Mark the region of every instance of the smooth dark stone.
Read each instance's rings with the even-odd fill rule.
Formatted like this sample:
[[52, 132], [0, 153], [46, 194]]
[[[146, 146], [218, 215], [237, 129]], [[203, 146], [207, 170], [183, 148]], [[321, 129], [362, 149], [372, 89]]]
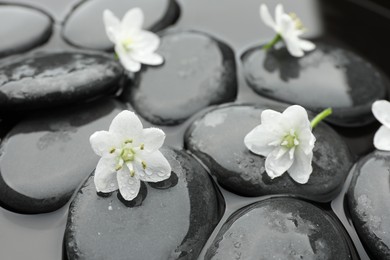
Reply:
[[0, 57], [2, 57], [13, 54], [27, 51], [42, 44], [47, 41], [51, 34], [52, 30], [52, 23], [51, 18], [42, 12], [34, 9], [23, 6], [9, 5], [0, 5], [0, 39], [1, 37], [0, 46]]
[[85, 53], [55, 52], [32, 54], [32, 56], [27, 57], [23, 56], [13, 59], [9, 59], [0, 65], [0, 108], [3, 112], [17, 110], [24, 110], [50, 107], [74, 103], [98, 97], [112, 93], [118, 89], [123, 73], [122, 67], [115, 61], [104, 56]]
[[165, 28], [174, 23], [179, 15], [179, 8], [177, 4], [174, 0], [139, 0], [135, 1], [121, 0], [110, 1], [104, 0], [89, 0], [81, 3], [70, 15], [66, 21], [64, 26], [63, 33], [64, 38], [72, 44], [80, 47], [101, 50], [108, 50], [112, 49], [113, 45], [107, 37], [104, 26], [102, 17], [104, 9], [109, 9], [121, 20], [125, 13], [130, 9], [135, 7], [139, 7], [144, 11], [145, 17], [145, 22], [143, 28], [156, 32]]
[[162, 151], [172, 166], [172, 173], [178, 177], [178, 183], [166, 189], [157, 189], [145, 184], [147, 192], [141, 191], [141, 195], [145, 199], [136, 205], [125, 205], [118, 198], [118, 191], [107, 197], [98, 196], [91, 176], [77, 194], [70, 207], [67, 226], [65, 233], [65, 245], [68, 259], [196, 259], [202, 248], [221, 217], [223, 206], [212, 182], [207, 173], [201, 165], [186, 153], [165, 148]]
[[371, 112], [371, 106], [374, 101], [380, 99], [386, 99], [388, 83], [387, 79], [370, 63], [351, 51], [326, 44], [317, 42], [317, 48], [312, 52], [308, 53], [302, 58], [296, 58], [290, 55], [285, 47], [265, 52], [260, 47], [248, 50], [242, 57], [245, 75], [248, 84], [260, 95], [292, 104], [298, 104], [318, 113], [327, 107], [332, 107], [334, 112], [328, 121], [336, 125], [347, 126], [360, 126], [368, 124], [375, 120]]
[[233, 214], [222, 227], [214, 241], [206, 253], [205, 259], [352, 259], [352, 254], [348, 245], [349, 240], [342, 228], [331, 216], [318, 208], [306, 202], [290, 198], [277, 198], [265, 200], [244, 208]]
[[65, 17], [71, 12], [73, 8], [83, 0], [65, 0], [67, 1], [61, 0], [4, 0], [10, 2], [14, 4], [29, 6], [32, 6], [47, 13], [57, 22], [62, 22]]
[[[0, 144], [1, 142], [1, 141], [9, 131], [18, 121], [18, 119], [14, 119], [14, 120], [0, 118]], [[1, 154], [1, 150], [0, 152]]]
[[375, 151], [359, 161], [353, 172], [353, 178], [348, 193], [348, 204], [353, 223], [361, 239], [372, 255], [373, 259], [390, 259], [390, 210], [389, 206], [390, 196], [390, 152]]
[[[260, 124], [262, 111], [267, 108], [262, 107], [242, 106], [235, 105], [231, 106], [222, 106], [213, 110], [194, 122], [185, 135], [185, 144], [187, 148], [204, 162], [221, 185], [230, 191], [243, 196], [257, 196], [275, 194], [290, 194], [321, 202], [327, 202], [331, 200], [339, 193], [353, 163], [352, 157], [347, 146], [338, 134], [325, 124], [320, 123], [313, 132], [317, 140], [314, 150], [313, 163], [313, 172], [307, 184], [303, 185], [295, 182], [286, 172], [280, 177], [272, 180], [265, 171], [265, 157], [251, 153], [244, 145], [244, 137], [256, 126]], [[282, 112], [281, 108], [271, 108]]]
[[124, 107], [119, 103], [110, 100], [102, 102], [97, 102], [80, 107], [67, 108], [62, 111], [57, 111], [46, 113], [40, 113], [17, 124], [2, 141], [0, 148], [0, 204], [13, 211], [25, 213], [40, 213], [53, 211], [63, 206], [70, 198], [75, 190], [95, 168], [99, 158], [92, 151], [89, 140], [91, 134], [99, 130], [107, 130], [112, 120]]
[[236, 64], [233, 51], [225, 44], [205, 34], [197, 32], [171, 32], [164, 35], [158, 52], [164, 56], [165, 62], [162, 66], [145, 68], [139, 76], [136, 86], [129, 87], [122, 97], [130, 102], [140, 115], [152, 123], [160, 125], [174, 125], [182, 122], [198, 111], [210, 105], [233, 101], [237, 94]]

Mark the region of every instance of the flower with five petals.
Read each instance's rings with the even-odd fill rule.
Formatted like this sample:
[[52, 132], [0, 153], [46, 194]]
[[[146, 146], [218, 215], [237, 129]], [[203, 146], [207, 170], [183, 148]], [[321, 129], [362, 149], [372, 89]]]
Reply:
[[312, 133], [311, 126], [306, 110], [302, 107], [297, 105], [289, 106], [283, 113], [268, 109], [262, 112], [261, 117], [261, 123], [245, 136], [244, 142], [247, 148], [252, 152], [266, 157], [265, 164], [265, 168], [268, 175], [271, 179], [281, 176], [287, 170], [292, 179], [301, 184], [307, 183], [312, 172], [312, 161], [314, 144], [316, 139]]
[[288, 14], [284, 13], [284, 7], [280, 4], [277, 5], [275, 11], [275, 22], [272, 17], [266, 5], [262, 4], [260, 7], [260, 16], [264, 23], [268, 26], [272, 28], [277, 34], [275, 38], [268, 44], [264, 46], [264, 49], [269, 49], [282, 39], [285, 42], [287, 49], [292, 56], [297, 57], [301, 57], [304, 55], [304, 51], [311, 51], [315, 49], [315, 44], [309, 41], [301, 39], [300, 36], [304, 33], [304, 29], [302, 24], [298, 18], [295, 14]]
[[140, 8], [133, 8], [126, 13], [121, 21], [109, 10], [105, 10], [103, 13], [103, 19], [107, 35], [110, 41], [115, 44], [115, 51], [121, 63], [127, 71], [137, 72], [141, 69], [141, 64], [154, 65], [159, 65], [163, 63], [163, 58], [159, 55], [155, 53], [160, 44], [160, 39], [156, 34], [142, 29], [142, 27], [144, 20], [144, 14]]
[[143, 125], [137, 116], [133, 112], [125, 110], [118, 114], [113, 120], [108, 131], [98, 131], [91, 135], [90, 140], [92, 148], [97, 155], [101, 156], [95, 171], [94, 181], [97, 192], [109, 193], [118, 189], [125, 200], [132, 200], [138, 195], [140, 187], [140, 181], [151, 182], [159, 182], [168, 179], [171, 173], [171, 167], [168, 161], [159, 150], [165, 139], [165, 134], [162, 130], [155, 128], [149, 128], [143, 129]]

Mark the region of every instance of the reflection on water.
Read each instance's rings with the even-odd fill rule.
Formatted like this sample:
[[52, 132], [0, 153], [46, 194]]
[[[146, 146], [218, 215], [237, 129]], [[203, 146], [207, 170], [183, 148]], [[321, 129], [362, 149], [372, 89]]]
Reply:
[[62, 259], [62, 250], [63, 230], [65, 229], [67, 214], [67, 209], [68, 205], [55, 212], [47, 214], [33, 215], [22, 215], [10, 212], [0, 208], [0, 229], [1, 233], [0, 240], [0, 250], [2, 258], [5, 256], [11, 257], [9, 259], [29, 259], [52, 260]]

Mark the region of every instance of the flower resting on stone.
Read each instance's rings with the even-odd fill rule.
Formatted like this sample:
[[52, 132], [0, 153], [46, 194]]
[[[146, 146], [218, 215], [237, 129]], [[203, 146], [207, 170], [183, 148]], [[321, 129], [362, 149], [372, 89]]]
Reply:
[[141, 64], [154, 65], [159, 65], [163, 63], [163, 58], [159, 55], [155, 53], [160, 44], [160, 39], [156, 34], [141, 29], [144, 21], [144, 14], [140, 8], [133, 8], [126, 13], [121, 21], [109, 10], [105, 10], [103, 13], [103, 19], [107, 35], [110, 41], [115, 44], [115, 52], [125, 69], [132, 72], [137, 72], [141, 69]]
[[97, 155], [101, 156], [96, 168], [94, 178], [95, 187], [98, 192], [108, 193], [119, 189], [122, 196], [125, 200], [132, 200], [138, 195], [140, 187], [140, 181], [151, 182], [159, 182], [168, 179], [171, 173], [171, 167], [167, 160], [159, 150], [163, 144], [165, 138], [165, 134], [162, 130], [155, 128], [149, 128], [143, 129], [143, 125], [135, 113], [125, 110], [118, 114], [113, 120], [108, 131], [98, 131], [91, 135], [90, 140], [92, 148]]
[[245, 136], [244, 142], [247, 148], [252, 152], [266, 157], [265, 164], [265, 168], [268, 175], [271, 179], [278, 177], [287, 171], [293, 180], [301, 184], [307, 183], [312, 172], [312, 166], [313, 150], [316, 139], [311, 130], [322, 120], [331, 113], [331, 109], [326, 110], [320, 114], [310, 122], [306, 111], [302, 106], [294, 105], [289, 107], [282, 113], [272, 110], [264, 110], [261, 115], [261, 123]]
[[390, 102], [386, 100], [378, 100], [380, 101], [375, 101], [372, 106], [372, 111], [375, 117], [382, 125], [376, 133], [374, 137], [374, 145], [376, 149], [386, 151], [390, 151]]
[[281, 40], [285, 42], [287, 49], [292, 56], [297, 57], [301, 57], [304, 55], [304, 51], [311, 51], [315, 49], [315, 44], [309, 41], [301, 39], [300, 37], [304, 32], [304, 28], [301, 22], [297, 16], [293, 13], [289, 14], [284, 13], [283, 5], [278, 4], [275, 9], [275, 22], [273, 19], [266, 5], [262, 4], [260, 7], [260, 16], [264, 23], [268, 26], [272, 28], [277, 34], [274, 39], [263, 47], [264, 49], [268, 50]]

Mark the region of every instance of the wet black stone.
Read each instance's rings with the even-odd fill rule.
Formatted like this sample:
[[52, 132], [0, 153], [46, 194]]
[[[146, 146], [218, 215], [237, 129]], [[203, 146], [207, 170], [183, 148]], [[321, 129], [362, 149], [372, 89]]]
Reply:
[[129, 100], [138, 113], [150, 122], [160, 125], [174, 125], [182, 122], [198, 111], [210, 105], [233, 101], [237, 93], [236, 67], [233, 51], [225, 44], [205, 34], [197, 32], [171, 32], [164, 35], [158, 52], [164, 56], [165, 62], [162, 66], [145, 68], [139, 76], [138, 83], [127, 89], [123, 95], [125, 100]]
[[121, 20], [125, 13], [130, 9], [135, 7], [139, 7], [144, 11], [145, 17], [145, 22], [143, 28], [156, 32], [167, 27], [175, 22], [179, 14], [179, 8], [177, 4], [174, 0], [140, 0], [136, 1], [120, 0], [111, 1], [103, 0], [89, 0], [81, 3], [70, 15], [66, 21], [63, 31], [63, 35], [65, 39], [72, 44], [80, 47], [103, 50], [108, 50], [112, 49], [113, 45], [107, 37], [102, 18], [103, 12], [106, 8], [110, 10]]
[[42, 12], [28, 7], [12, 5], [0, 5], [0, 39], [1, 37], [0, 46], [0, 57], [2, 57], [13, 54], [27, 51], [42, 44], [47, 41], [51, 34], [52, 28], [52, 23], [51, 18]]
[[51, 16], [54, 20], [58, 22], [62, 22], [66, 15], [79, 3], [84, 0], [68, 0], [64, 1], [60, 0], [4, 0], [10, 2], [14, 4], [18, 4], [27, 6], [31, 6], [38, 9], [42, 10]]
[[390, 152], [375, 151], [359, 161], [353, 171], [353, 178], [348, 193], [348, 205], [354, 225], [361, 239], [372, 255], [373, 259], [390, 259], [390, 210], [389, 206], [390, 194]]
[[134, 207], [129, 207], [121, 202], [114, 193], [107, 198], [97, 196], [92, 176], [90, 177], [80, 190], [71, 204], [65, 236], [65, 245], [68, 259], [196, 259], [202, 248], [221, 217], [221, 203], [211, 180], [202, 166], [187, 154], [169, 149], [163, 149], [163, 153], [171, 164], [173, 173], [178, 176], [178, 184], [168, 189], [155, 189], [146, 184], [147, 194], [141, 205]]
[[[262, 107], [242, 106], [232, 105], [234, 106], [222, 106], [206, 114], [192, 125], [187, 131], [185, 138], [186, 147], [204, 162], [215, 176], [220, 184], [230, 191], [243, 196], [257, 196], [275, 194], [288, 194], [300, 196], [314, 201], [327, 202], [331, 200], [339, 193], [353, 163], [352, 158], [347, 146], [338, 134], [325, 124], [320, 123], [313, 132], [317, 139], [313, 157], [313, 172], [307, 184], [303, 185], [295, 182], [287, 173], [278, 178], [272, 180], [265, 171], [265, 157], [253, 154], [244, 146], [244, 137], [256, 126], [260, 124], [261, 112], [266, 108]], [[283, 111], [275, 106], [274, 110]]]
[[78, 102], [102, 96], [114, 92], [118, 89], [120, 81], [122, 77], [123, 69], [118, 63], [113, 60], [100, 55], [83, 53], [70, 53], [51, 52], [49, 53], [41, 53], [26, 57], [20, 56], [14, 59], [9, 59], [0, 65], [0, 108], [2, 113], [15, 110], [24, 110], [50, 107]]
[[334, 124], [344, 126], [358, 126], [365, 125], [374, 121], [371, 111], [371, 106], [374, 101], [380, 99], [386, 99], [388, 83], [384, 77], [373, 65], [356, 54], [345, 49], [317, 42], [317, 48], [312, 52], [308, 53], [302, 58], [298, 59], [291, 56], [285, 48], [278, 49], [265, 52], [260, 48], [249, 49], [242, 57], [246, 81], [260, 95], [292, 104], [299, 104], [313, 111], [318, 112], [328, 107], [333, 107], [334, 114], [327, 120]]
[[353, 254], [348, 246], [349, 240], [342, 228], [331, 216], [318, 208], [306, 202], [290, 198], [276, 198], [262, 201], [241, 209], [228, 219], [221, 229], [214, 241], [206, 253], [205, 259], [352, 259]]
[[111, 100], [103, 102], [97, 102], [81, 107], [68, 108], [62, 111], [55, 111], [47, 113], [40, 113], [21, 122], [14, 127], [1, 142], [0, 151], [0, 205], [16, 212], [29, 213], [40, 213], [53, 211], [63, 206], [70, 198], [75, 190], [95, 168], [99, 158], [93, 152], [89, 143], [89, 136], [97, 130], [107, 130], [112, 120], [123, 108], [119, 103]]

